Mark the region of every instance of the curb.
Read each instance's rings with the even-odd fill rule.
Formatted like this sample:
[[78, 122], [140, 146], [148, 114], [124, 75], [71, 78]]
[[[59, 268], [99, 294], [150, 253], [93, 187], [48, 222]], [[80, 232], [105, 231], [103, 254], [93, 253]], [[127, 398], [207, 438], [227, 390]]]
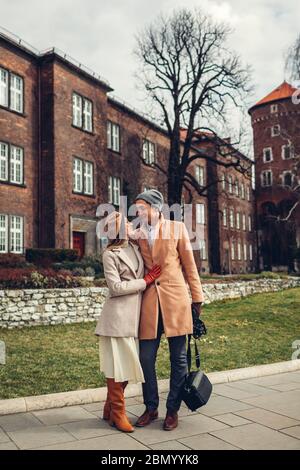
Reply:
[[[101, 401], [105, 401], [107, 390], [105, 386], [100, 388], [81, 390], [51, 394], [10, 399], [0, 400], [0, 416], [4, 415], [42, 410], [52, 408], [57, 408], [66, 406], [81, 405], [88, 404]], [[207, 374], [212, 384], [218, 384], [272, 375], [300, 370], [300, 359], [293, 360], [263, 365], [217, 372], [213, 372]], [[125, 397], [133, 397], [142, 395], [142, 388], [140, 384], [130, 384], [126, 389]], [[169, 379], [163, 379], [158, 381], [159, 393], [166, 392], [169, 390]]]

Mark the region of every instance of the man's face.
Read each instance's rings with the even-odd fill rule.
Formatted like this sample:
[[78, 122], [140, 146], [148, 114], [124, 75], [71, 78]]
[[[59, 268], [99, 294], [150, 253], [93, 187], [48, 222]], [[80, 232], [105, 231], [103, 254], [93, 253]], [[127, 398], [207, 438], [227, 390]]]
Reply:
[[141, 218], [142, 222], [150, 224], [151, 222], [152, 221], [156, 220], [157, 216], [157, 210], [153, 208], [152, 207], [151, 205], [142, 200], [137, 200], [135, 203], [138, 215]]

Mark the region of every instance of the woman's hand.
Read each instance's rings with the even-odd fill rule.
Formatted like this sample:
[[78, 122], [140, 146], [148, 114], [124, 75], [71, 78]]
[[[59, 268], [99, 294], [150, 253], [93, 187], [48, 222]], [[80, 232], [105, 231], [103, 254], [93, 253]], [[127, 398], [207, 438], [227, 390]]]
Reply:
[[144, 281], [145, 279], [146, 283], [147, 286], [154, 282], [160, 275], [161, 273], [161, 269], [160, 265], [154, 265], [148, 273], [144, 276]]

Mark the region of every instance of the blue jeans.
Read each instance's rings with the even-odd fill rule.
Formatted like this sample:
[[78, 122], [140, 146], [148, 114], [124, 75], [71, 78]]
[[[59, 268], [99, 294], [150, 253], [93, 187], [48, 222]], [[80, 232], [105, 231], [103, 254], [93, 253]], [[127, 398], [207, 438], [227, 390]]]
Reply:
[[[146, 382], [142, 384], [144, 401], [145, 406], [149, 410], [157, 410], [159, 403], [159, 398], [155, 364], [162, 333], [164, 332], [163, 322], [159, 306], [159, 314], [157, 336], [155, 339], [145, 340], [140, 340], [140, 360]], [[171, 368], [170, 383], [170, 388], [166, 404], [168, 411], [174, 412], [179, 410], [181, 403], [180, 393], [188, 371], [186, 345], [186, 335], [168, 338], [170, 357]]]

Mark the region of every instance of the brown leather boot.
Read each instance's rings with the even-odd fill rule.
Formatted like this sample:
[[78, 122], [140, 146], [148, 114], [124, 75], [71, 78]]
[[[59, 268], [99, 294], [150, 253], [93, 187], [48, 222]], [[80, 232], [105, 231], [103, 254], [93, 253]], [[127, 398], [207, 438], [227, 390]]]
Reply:
[[125, 407], [124, 392], [123, 386], [121, 382], [115, 382], [114, 379], [107, 379], [109, 396], [111, 407], [109, 423], [112, 426], [116, 426], [120, 431], [127, 432], [133, 432], [134, 430], [126, 415]]
[[150, 424], [150, 423], [158, 418], [158, 411], [156, 410], [148, 410], [146, 409], [144, 413], [140, 416], [135, 424], [135, 426], [140, 427], [144, 427]]
[[107, 396], [105, 404], [103, 410], [103, 420], [109, 420], [110, 418], [111, 407], [109, 399], [109, 394], [107, 391]]
[[167, 411], [166, 417], [164, 421], [163, 428], [164, 430], [169, 431], [173, 430], [174, 429], [178, 426], [178, 413], [175, 411]]

